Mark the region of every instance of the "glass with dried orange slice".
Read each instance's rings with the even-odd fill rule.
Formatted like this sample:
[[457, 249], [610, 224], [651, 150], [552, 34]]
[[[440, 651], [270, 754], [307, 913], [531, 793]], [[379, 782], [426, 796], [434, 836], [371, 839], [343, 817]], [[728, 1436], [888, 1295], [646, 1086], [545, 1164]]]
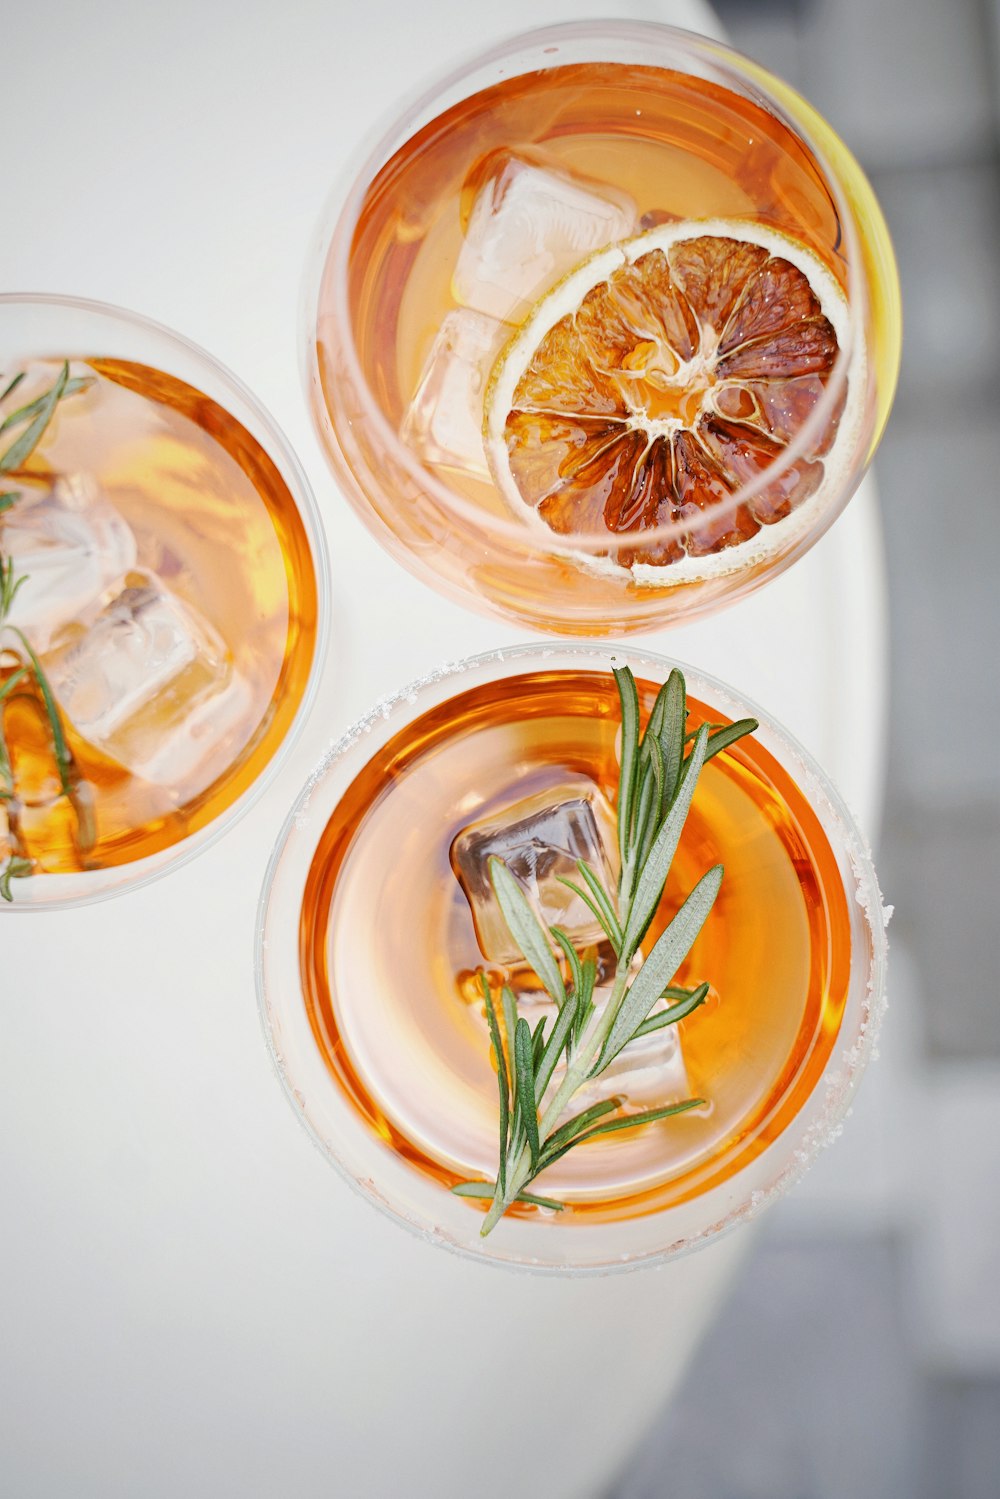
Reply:
[[517, 38], [452, 74], [413, 104], [370, 154], [336, 213], [308, 298], [308, 375], [313, 413], [332, 468], [363, 518], [400, 561], [450, 595], [552, 632], [618, 634], [691, 618], [747, 593], [794, 561], [827, 529], [855, 490], [881, 435], [894, 391], [900, 346], [898, 282], [885, 223], [861, 169], [828, 125], [793, 91], [745, 58], [702, 38], [653, 24], [602, 22], [555, 27]]

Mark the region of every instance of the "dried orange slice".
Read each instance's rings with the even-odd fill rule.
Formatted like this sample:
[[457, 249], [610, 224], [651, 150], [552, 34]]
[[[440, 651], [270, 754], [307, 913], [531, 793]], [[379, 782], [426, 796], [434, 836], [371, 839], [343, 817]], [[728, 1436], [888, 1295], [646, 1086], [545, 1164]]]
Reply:
[[[777, 232], [749, 222], [716, 220], [668, 224], [599, 252], [579, 266], [539, 301], [501, 353], [490, 379], [484, 406], [484, 440], [494, 480], [513, 508], [533, 513], [561, 536], [609, 531], [617, 538], [607, 554], [641, 581], [662, 583], [738, 570], [776, 550], [816, 516], [844, 482], [856, 447], [863, 399], [863, 351], [854, 351], [843, 395], [811, 448], [744, 502], [731, 498], [779, 458], [819, 402], [849, 331], [847, 301], [833, 275], [810, 250]], [[667, 539], [644, 540], [644, 534], [666, 524], [676, 527]]]

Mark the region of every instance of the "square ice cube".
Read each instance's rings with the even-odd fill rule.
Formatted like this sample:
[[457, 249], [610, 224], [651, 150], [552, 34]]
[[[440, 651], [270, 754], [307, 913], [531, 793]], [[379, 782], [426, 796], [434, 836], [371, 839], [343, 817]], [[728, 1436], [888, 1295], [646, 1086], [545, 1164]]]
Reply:
[[[668, 1026], [631, 1042], [597, 1078], [587, 1082], [574, 1093], [569, 1112], [575, 1113], [611, 1097], [619, 1097], [628, 1112], [652, 1109], [683, 1101], [692, 1095], [677, 1026]], [[566, 1062], [560, 1058], [546, 1094], [548, 1102], [557, 1090], [566, 1071]], [[595, 993], [595, 1009], [598, 1016], [602, 1014], [610, 996], [610, 986]], [[521, 1007], [519, 1001], [519, 1009], [534, 1027], [543, 1011], [542, 1005], [535, 1008]], [[548, 1017], [546, 1034], [550, 1034], [557, 1020], [557, 1008], [550, 1003], [544, 1010]]]
[[608, 1096], [619, 1095], [627, 1105], [634, 1108], [656, 1108], [682, 1101], [691, 1095], [677, 1025], [671, 1025], [632, 1041], [591, 1085], [593, 1096], [587, 1093], [579, 1107], [585, 1107]]
[[150, 572], [129, 573], [125, 587], [75, 640], [46, 659], [45, 666], [59, 704], [80, 735], [138, 776], [184, 790], [184, 782], [209, 761], [213, 767], [233, 748], [230, 741], [244, 723], [250, 700], [249, 687], [234, 671], [227, 647], [212, 627]]
[[446, 315], [435, 338], [401, 428], [401, 436], [424, 460], [488, 477], [489, 471], [482, 440], [484, 392], [495, 360], [511, 329], [493, 318], [461, 308]]
[[[570, 1109], [573, 1113], [616, 1095], [630, 1111], [662, 1107], [687, 1099], [691, 1094], [678, 1027], [668, 1026], [631, 1042], [598, 1077], [586, 1083], [575, 1092]], [[526, 1017], [533, 1029], [544, 1016], [546, 1023], [546, 1034], [550, 1035], [558, 1018], [557, 1006], [529, 982], [529, 992], [516, 994], [518, 1013]], [[561, 1083], [566, 1071], [566, 1061], [560, 1057], [545, 1096], [546, 1102], [551, 1100]], [[603, 1013], [611, 994], [610, 984], [596, 990], [594, 1001], [597, 1017]], [[518, 974], [508, 975], [516, 988]], [[499, 990], [495, 987], [494, 994], [499, 1008]], [[482, 1007], [481, 990], [475, 1000]]]
[[131, 573], [126, 586], [98, 616], [77, 641], [45, 662], [49, 677], [61, 705], [82, 736], [99, 745], [109, 741], [116, 729], [196, 659], [201, 648], [210, 660], [218, 653], [214, 642], [199, 643], [197, 626], [184, 606], [148, 574]]
[[485, 960], [510, 966], [523, 958], [509, 932], [489, 877], [489, 858], [496, 856], [502, 859], [546, 924], [562, 926], [580, 947], [598, 942], [604, 934], [586, 904], [560, 881], [561, 876], [579, 882], [577, 859], [587, 862], [610, 889], [614, 878], [609, 850], [614, 847], [615, 817], [599, 789], [587, 780], [565, 782], [507, 807], [501, 817], [496, 815], [467, 827], [452, 841], [451, 864], [469, 903], [478, 943]]
[[590, 254], [635, 233], [637, 209], [633, 199], [613, 187], [573, 173], [541, 153], [500, 150], [491, 154], [475, 171], [482, 184], [474, 200], [460, 253], [453, 273], [452, 290], [457, 302], [498, 319], [520, 322], [538, 297]]
[[26, 577], [18, 592], [8, 621], [24, 630], [37, 651], [48, 651], [59, 630], [87, 612], [108, 588], [136, 564], [136, 542], [129, 525], [104, 497], [92, 475], [79, 474], [58, 478], [51, 489], [37, 494], [25, 488], [13, 506], [0, 518], [0, 547], [15, 563], [15, 573]]

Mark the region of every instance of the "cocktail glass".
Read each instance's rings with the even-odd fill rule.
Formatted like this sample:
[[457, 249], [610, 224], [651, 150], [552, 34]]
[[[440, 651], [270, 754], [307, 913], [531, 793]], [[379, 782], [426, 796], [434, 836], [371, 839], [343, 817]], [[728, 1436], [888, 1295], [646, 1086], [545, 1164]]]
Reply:
[[[786, 568], [823, 534], [854, 492], [879, 441], [894, 393], [900, 346], [899, 288], [885, 222], [858, 164], [824, 120], [790, 87], [724, 46], [669, 27], [635, 22], [580, 22], [515, 37], [446, 76], [409, 105], [359, 164], [348, 191], [337, 195], [306, 292], [306, 376], [314, 420], [332, 470], [361, 518], [400, 563], [455, 599], [556, 634], [620, 634], [694, 618], [746, 594]], [[680, 219], [686, 235], [749, 236], [768, 266], [757, 277], [751, 355], [725, 353], [739, 338], [721, 312], [670, 350], [642, 316], [625, 364], [621, 349], [596, 364], [600, 392], [568, 401], [563, 383], [547, 424], [538, 422], [539, 387], [516, 382], [544, 330], [579, 306], [590, 282], [612, 274], [602, 239], [651, 246], [674, 234]], [[762, 281], [786, 255], [801, 263], [837, 328], [836, 355], [799, 350], [781, 368], [795, 379], [776, 387], [774, 327], [763, 338], [772, 293]], [[683, 434], [711, 419], [710, 456]], [[808, 296], [780, 335], [786, 354], [790, 323], [817, 313]], [[629, 475], [623, 492], [611, 485], [611, 469]], [[747, 424], [771, 435], [746, 444]]]
[[[718, 985], [704, 1012], [681, 1023], [678, 1047], [610, 1084], [644, 1107], [659, 1107], [690, 1091], [706, 1099], [706, 1108], [632, 1132], [631, 1146], [579, 1147], [572, 1170], [543, 1173], [534, 1190], [564, 1200], [567, 1211], [524, 1208], [482, 1238], [483, 1206], [451, 1193], [454, 1183], [496, 1175], [498, 1105], [479, 974], [515, 985], [528, 1017], [539, 1017], [537, 983], [507, 955], [482, 957], [457, 873], [464, 829], [509, 827], [545, 805], [550, 820], [586, 800], [613, 799], [617, 718], [610, 666], [629, 664], [640, 684], [645, 712], [673, 663], [631, 648], [536, 644], [474, 657], [409, 685], [353, 726], [318, 765], [290, 813], [270, 861], [259, 908], [255, 965], [261, 1017], [275, 1066], [292, 1108], [321, 1151], [355, 1190], [405, 1227], [457, 1253], [506, 1265], [568, 1273], [628, 1269], [691, 1250], [751, 1217], [788, 1188], [837, 1131], [874, 1044], [883, 1005], [886, 947], [881, 897], [866, 845], [829, 778], [786, 731], [733, 689], [696, 671], [685, 672], [692, 715], [719, 723], [755, 715], [761, 727], [703, 770], [664, 904], [674, 906], [708, 865], [724, 862], [723, 890], [690, 958], [693, 976]], [[539, 840], [528, 840], [532, 868], [541, 870]]]
[[[325, 541], [309, 482], [280, 429], [238, 378], [197, 346], [142, 316], [69, 296], [0, 296], [0, 337], [6, 373], [47, 366], [54, 380], [66, 359], [75, 376], [98, 377], [88, 391], [67, 397], [23, 476], [4, 474], [4, 487], [22, 494], [0, 517], [0, 553], [14, 530], [22, 550], [16, 571], [36, 575], [29, 586], [80, 595], [80, 618], [60, 617], [36, 596], [25, 626], [53, 686], [72, 749], [89, 764], [80, 804], [67, 811], [56, 779], [42, 766], [18, 816], [35, 830], [36, 871], [11, 881], [9, 911], [85, 904], [147, 883], [208, 847], [256, 802], [280, 768], [308, 716], [327, 645], [329, 585]], [[69, 857], [61, 826], [81, 815], [93, 823], [78, 859]], [[3, 681], [23, 662], [24, 648], [8, 630]], [[75, 558], [98, 579], [93, 587], [71, 586]], [[121, 555], [100, 556], [108, 535], [117, 539]], [[147, 665], [160, 685], [149, 695], [142, 680]], [[17, 716], [12, 692], [0, 707]], [[5, 402], [4, 415], [19, 402], [17, 392]], [[79, 713], [94, 730], [73, 723]]]

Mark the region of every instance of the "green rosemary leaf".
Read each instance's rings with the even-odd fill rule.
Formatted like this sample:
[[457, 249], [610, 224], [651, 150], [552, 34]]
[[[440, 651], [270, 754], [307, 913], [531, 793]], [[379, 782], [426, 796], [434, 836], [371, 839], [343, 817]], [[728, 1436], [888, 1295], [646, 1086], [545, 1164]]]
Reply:
[[687, 987], [667, 985], [662, 992], [661, 997], [671, 1001], [686, 1000], [701, 986]]
[[705, 757], [706, 762], [714, 756], [727, 748], [741, 738], [754, 732], [759, 726], [758, 720], [751, 718], [736, 721], [729, 725], [718, 729], [709, 736], [707, 749]]
[[504, 985], [501, 992], [501, 1001], [506, 1039], [511, 1097], [511, 1108], [508, 1155], [511, 1159], [523, 1146], [525, 1137], [521, 1119], [519, 1104], [516, 1095], [516, 1077], [514, 1053], [514, 1041], [517, 1023], [517, 1012], [515, 996], [509, 985]]
[[[18, 427], [44, 410], [53, 391], [49, 390], [14, 411], [0, 423], [0, 435], [9, 431], [11, 427]], [[76, 376], [68, 381], [59, 400], [64, 400], [68, 396], [75, 396], [77, 390], [87, 390], [88, 385], [93, 385], [93, 376]]]
[[[455, 1184], [449, 1189], [454, 1195], [487, 1201], [495, 1198], [496, 1192], [495, 1183], [467, 1181]], [[528, 1205], [550, 1209], [556, 1211], [563, 1211], [566, 1204], [522, 1190], [514, 1200]]]
[[644, 1020], [696, 940], [718, 893], [723, 873], [722, 865], [715, 865], [701, 878], [652, 948], [626, 993], [591, 1076], [599, 1074], [627, 1043]]
[[[50, 725], [57, 767], [63, 794], [72, 799], [74, 790], [71, 774], [74, 763], [64, 735], [60, 715], [50, 685], [39, 660], [23, 631], [16, 627], [9, 627], [18, 636], [29, 658], [39, 689]], [[23, 579], [19, 579], [15, 589], [19, 586]]]
[[631, 834], [638, 763], [639, 729], [639, 710], [638, 693], [634, 677], [628, 668], [614, 668], [613, 672], [620, 698], [622, 718], [618, 810], [618, 839], [622, 869], [627, 865], [631, 843]]
[[2, 715], [0, 715], [0, 779], [4, 784], [4, 789], [0, 790], [0, 796], [9, 799], [13, 794], [13, 774], [7, 746], [3, 730], [3, 722]]
[[18, 591], [29, 577], [25, 574], [15, 577], [15, 564], [13, 558], [6, 560], [0, 554], [0, 626], [7, 619]]
[[656, 795], [656, 784], [651, 764], [653, 751], [649, 750], [644, 754], [640, 754], [640, 761], [644, 762], [636, 797], [634, 825], [627, 864], [623, 866], [619, 890], [619, 906], [628, 909], [636, 873], [643, 865], [642, 852], [643, 846], [647, 847], [655, 834], [659, 819], [659, 808], [658, 799], [654, 802]]
[[499, 1166], [499, 1185], [502, 1194], [506, 1191], [506, 1165], [508, 1142], [510, 1093], [507, 1064], [488, 981], [486, 975], [481, 974], [481, 983], [492, 1045], [496, 1057], [500, 1116], [499, 1121], [500, 1143]]
[[517, 1083], [517, 1093], [521, 1109], [521, 1118], [526, 1133], [533, 1169], [537, 1169], [539, 1150], [538, 1122], [535, 1101], [535, 1087], [532, 1060], [532, 1041], [530, 1028], [526, 1020], [520, 1016], [515, 1031], [514, 1058]]
[[553, 925], [550, 929], [551, 935], [564, 953], [569, 967], [573, 993], [578, 996], [582, 982], [582, 971], [581, 962], [571, 939], [564, 929]]
[[[572, 985], [569, 1002], [572, 1007], [572, 1025], [567, 1031], [564, 1048], [568, 1060], [574, 1038], [579, 1036], [589, 1010], [589, 993], [585, 996], [586, 977], [585, 968], [568, 933], [560, 927], [552, 927], [550, 931], [565, 955], [569, 966]], [[590, 993], [593, 988], [593, 980], [590, 981]], [[581, 1012], [585, 1017], [581, 1021]], [[588, 960], [593, 967], [593, 960]]]
[[512, 1089], [514, 1085], [513, 1062], [513, 1056], [514, 1034], [517, 1022], [517, 1013], [515, 996], [509, 985], [503, 985], [501, 993], [501, 1003], [503, 1014], [507, 1045], [511, 1069], [510, 1077]]
[[516, 1201], [531, 1205], [556, 1211], [561, 1211], [565, 1210], [565, 1205], [553, 1199], [524, 1191], [518, 1194]]
[[[496, 1188], [492, 1181], [456, 1181], [451, 1190], [457, 1198], [476, 1198], [481, 1202], [488, 1202], [496, 1197]], [[524, 1202], [533, 1208], [552, 1208], [553, 1213], [562, 1213], [565, 1207], [565, 1202], [556, 1202], [554, 1198], [541, 1198], [533, 1192], [519, 1192], [513, 1202]]]
[[643, 867], [649, 855], [650, 849], [661, 824], [664, 801], [665, 775], [662, 748], [657, 737], [647, 738], [648, 753], [653, 786], [652, 795], [652, 812], [642, 838], [638, 851], [637, 863], [639, 868]]
[[[42, 410], [51, 393], [48, 392], [10, 413], [0, 424], [0, 434], [32, 418]], [[94, 384], [94, 377], [75, 377], [68, 380], [62, 393], [62, 400]]]
[[708, 983], [704, 983], [685, 997], [662, 1012], [655, 1012], [639, 1025], [633, 1033], [632, 1040], [674, 1024], [686, 1018], [704, 1003], [708, 996], [711, 987]]
[[664, 769], [662, 813], [668, 809], [676, 794], [680, 777], [684, 746], [686, 711], [686, 683], [682, 672], [675, 667], [670, 673], [658, 697], [663, 703], [663, 714], [658, 734]]
[[10, 509], [20, 497], [20, 491], [7, 491], [0, 494], [0, 514]]
[[577, 1039], [583, 1034], [594, 1008], [592, 998], [596, 984], [597, 966], [594, 958], [588, 958], [582, 966], [582, 983], [577, 1005], [574, 1026]]
[[545, 1024], [545, 1017], [541, 1017], [537, 1023], [532, 1033], [532, 1070], [537, 1075], [538, 1068], [545, 1044], [544, 1028]]
[[451, 1186], [450, 1190], [455, 1196], [487, 1200], [495, 1199], [496, 1193], [496, 1183], [470, 1181], [457, 1182]]
[[643, 738], [644, 743], [652, 739], [659, 739], [662, 729], [665, 701], [665, 683], [658, 692], [653, 707], [649, 716]]
[[540, 1103], [557, 1064], [559, 1056], [573, 1032], [578, 999], [575, 992], [560, 1011], [555, 1025], [539, 1058], [535, 1060], [535, 1102]]
[[611, 932], [602, 911], [591, 894], [575, 882], [562, 876], [557, 876], [557, 881], [573, 892], [580, 900], [584, 902], [600, 925], [606, 937], [611, 941]]
[[577, 869], [593, 899], [586, 901], [598, 917], [604, 930], [617, 954], [621, 952], [622, 931], [617, 914], [605, 889], [595, 872], [582, 860], [577, 860]]
[[703, 764], [708, 733], [702, 728], [686, 763], [681, 784], [645, 861], [627, 915], [621, 950], [621, 959], [624, 965], [631, 961], [658, 907], [690, 806], [698, 776]]
[[544, 1143], [541, 1157], [544, 1164], [550, 1164], [556, 1153], [562, 1153], [564, 1147], [569, 1148], [577, 1135], [601, 1118], [621, 1107], [622, 1100], [616, 1096], [591, 1106], [576, 1115], [550, 1134]]
[[502, 860], [494, 856], [489, 859], [489, 871], [492, 885], [509, 930], [520, 951], [531, 966], [553, 1000], [561, 1009], [566, 997], [562, 976], [543, 927], [519, 885]]
[[7, 902], [12, 902], [13, 898], [11, 887], [12, 879], [25, 877], [31, 874], [33, 867], [32, 861], [12, 855], [7, 861], [0, 874], [0, 898]]
[[582, 1141], [596, 1136], [643, 1125], [674, 1116], [705, 1104], [706, 1100], [699, 1098], [692, 1098], [669, 1106], [632, 1115], [628, 1115], [596, 1125], [575, 1138], [573, 1143], [578, 1144]]
[[[50, 390], [39, 401], [36, 415], [25, 430], [0, 457], [0, 472], [10, 472], [19, 469], [36, 447], [49, 423], [59, 401], [63, 395], [69, 380], [69, 366], [65, 361], [60, 374]], [[14, 418], [9, 418], [4, 425], [9, 425]]]
[[21, 383], [26, 378], [26, 371], [21, 371], [11, 379], [0, 395], [0, 402], [3, 402]]

